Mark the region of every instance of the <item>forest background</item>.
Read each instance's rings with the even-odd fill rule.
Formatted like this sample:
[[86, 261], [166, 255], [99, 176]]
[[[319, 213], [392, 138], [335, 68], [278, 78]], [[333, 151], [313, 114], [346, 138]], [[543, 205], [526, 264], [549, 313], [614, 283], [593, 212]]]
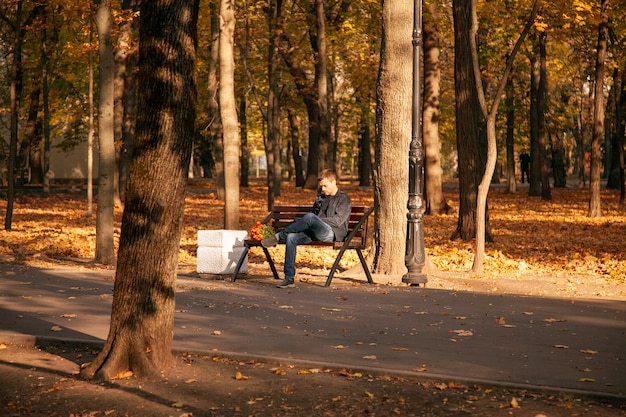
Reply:
[[[406, 33], [408, 13], [401, 13], [402, 20], [386, 19], [379, 2], [342, 2], [329, 5], [318, 1], [254, 3], [236, 10], [237, 25], [231, 26], [235, 67], [233, 83], [237, 109], [241, 144], [236, 149], [241, 185], [248, 185], [252, 156], [263, 148], [267, 159], [267, 205], [282, 195], [281, 181], [287, 180], [304, 189], [314, 188], [320, 166], [334, 166], [341, 175], [367, 187], [375, 176], [376, 239], [402, 243], [396, 252], [404, 255], [404, 227], [392, 227], [384, 221], [385, 209], [405, 207], [406, 195], [383, 202], [381, 191], [394, 189], [383, 181], [404, 184], [405, 175], [394, 176], [393, 167], [405, 166], [385, 151], [399, 148], [402, 161], [407, 159], [408, 141], [384, 142], [382, 105], [376, 68], [382, 67], [380, 41], [386, 34]], [[49, 192], [49, 151], [51, 146], [70, 147], [97, 134], [99, 163], [98, 192], [115, 191], [119, 205], [124, 201], [129, 158], [133, 153], [134, 121], [149, 111], [135, 108], [136, 31], [137, 9], [133, 2], [100, 2], [98, 6], [14, 1], [2, 6], [2, 70], [6, 76], [4, 129], [8, 192], [5, 227], [10, 230], [15, 177], [24, 184], [43, 184], [43, 193]], [[601, 217], [600, 172], [604, 172], [609, 188], [620, 189], [619, 203], [623, 202], [623, 157], [624, 49], [623, 4], [604, 2], [544, 2], [513, 67], [499, 126], [499, 163], [494, 180], [506, 179], [506, 192], [515, 193], [517, 154], [528, 149], [532, 156], [529, 195], [552, 201], [551, 187], [565, 187], [567, 177], [577, 176], [583, 189], [589, 180], [589, 217]], [[487, 141], [477, 103], [458, 97], [476, 97], [474, 88], [459, 89], [463, 68], [458, 61], [468, 59], [471, 45], [458, 43], [475, 29], [480, 53], [480, 83], [487, 93], [494, 93], [508, 53], [530, 14], [530, 2], [478, 2], [479, 27], [472, 27], [470, 2], [427, 2], [424, 23], [424, 121], [426, 214], [445, 214], [450, 208], [443, 192], [444, 175], [459, 182], [458, 222], [451, 234], [467, 242], [475, 236], [476, 186], [485, 168]], [[181, 80], [197, 79], [198, 85], [192, 176], [216, 175], [217, 198], [227, 198], [229, 162], [223, 99], [224, 75], [224, 29], [235, 9], [220, 9], [218, 26], [217, 4], [202, 2], [198, 22], [198, 54], [194, 75]], [[95, 259], [105, 263], [113, 263], [113, 205], [98, 196]], [[407, 97], [406, 83], [387, 85], [388, 97]], [[99, 246], [101, 219], [111, 226], [110, 242]], [[394, 273], [402, 262], [389, 262], [376, 272]], [[611, 264], [624, 262], [612, 252], [602, 258]], [[87, 178], [88, 214], [91, 209], [91, 178]], [[406, 120], [394, 115], [406, 132]], [[94, 107], [94, 86], [100, 100]], [[394, 234], [391, 239], [382, 236], [390, 229]], [[489, 223], [486, 234], [493, 238]], [[609, 266], [609, 274], [620, 270]], [[99, 124], [94, 123], [95, 106]]]

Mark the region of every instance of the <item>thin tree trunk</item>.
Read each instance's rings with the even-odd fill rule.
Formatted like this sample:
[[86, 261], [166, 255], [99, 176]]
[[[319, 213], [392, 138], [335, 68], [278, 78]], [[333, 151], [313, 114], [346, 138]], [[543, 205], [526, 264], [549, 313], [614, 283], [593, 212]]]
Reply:
[[250, 151], [248, 145], [247, 111], [248, 105], [247, 93], [245, 88], [241, 88], [241, 93], [239, 107], [239, 117], [241, 120], [240, 127], [241, 145], [240, 168], [241, 166], [240, 183], [241, 187], [249, 187], [249, 169]]
[[359, 172], [359, 186], [371, 186], [372, 168], [371, 139], [370, 116], [370, 102], [364, 98], [364, 102], [360, 104], [361, 111], [360, 118], [359, 141], [359, 158], [358, 162]]
[[280, 108], [279, 95], [280, 97], [279, 74], [279, 57], [278, 44], [282, 27], [281, 20], [282, 4], [282, 0], [272, 0], [268, 9], [268, 23], [270, 34], [270, 39], [268, 55], [268, 81], [267, 116], [267, 136], [265, 145], [268, 170], [267, 174], [268, 188], [268, 210], [273, 209], [275, 198], [280, 196], [282, 178], [281, 157], [281, 146], [282, 140], [279, 122]]
[[290, 106], [286, 107], [291, 135], [291, 142], [292, 156], [294, 165], [295, 177], [295, 183], [296, 187], [302, 187], [305, 182], [300, 143], [300, 126], [299, 119], [294, 108]]
[[326, 21], [324, 0], [315, 0], [316, 31], [316, 77], [317, 95], [319, 109], [320, 137], [318, 146], [319, 152], [318, 157], [320, 169], [326, 168], [333, 169], [332, 146], [330, 132], [329, 86], [328, 77], [328, 56], [326, 36]]
[[535, 32], [532, 37], [534, 48], [531, 58], [530, 75], [531, 80], [530, 87], [530, 116], [529, 120], [530, 130], [530, 153], [531, 159], [529, 181], [529, 196], [541, 196], [541, 176], [542, 160], [541, 155], [544, 151], [541, 147], [539, 141], [539, 108], [540, 80], [541, 76], [540, 71], [539, 46], [538, 36]]
[[235, 97], [234, 74], [234, 36], [236, 20], [235, 15], [235, 0], [221, 0], [220, 18], [221, 17], [219, 54], [220, 70], [219, 103], [224, 142], [224, 176], [225, 192], [224, 227], [228, 230], [235, 230], [239, 228], [239, 177], [240, 173], [239, 160], [240, 142], [238, 130], [238, 120]]
[[224, 181], [224, 169], [223, 140], [220, 113], [218, 95], [218, 71], [220, 32], [219, 14], [215, 5], [212, 1], [209, 5], [211, 16], [211, 43], [210, 52], [207, 65], [208, 77], [208, 112], [209, 124], [208, 129], [211, 147], [213, 155], [217, 192], [217, 197], [222, 200], [225, 198]]
[[610, 101], [613, 108], [614, 117], [610, 147], [611, 150], [610, 155], [609, 170], [606, 189], [620, 189], [620, 159], [623, 158], [623, 144], [620, 144], [620, 135], [623, 141], [624, 130], [623, 126], [623, 112], [621, 107], [622, 103], [626, 101], [626, 90], [625, 86], [626, 78], [626, 70], [622, 68], [620, 75], [620, 70], [616, 68], [614, 71], [613, 82], [614, 87], [610, 90], [614, 100]]
[[603, 141], [605, 108], [604, 97], [604, 84], [605, 62], [607, 50], [608, 28], [608, 12], [609, 0], [601, 0], [601, 20], [598, 30], [598, 36], [595, 75], [594, 104], [594, 121], [591, 147], [590, 196], [588, 216], [591, 218], [602, 217], [600, 189], [600, 179], [602, 160], [602, 154], [601, 145]]
[[424, 166], [425, 170], [425, 213], [432, 215], [448, 213], [451, 209], [443, 195], [443, 170], [441, 164], [441, 143], [439, 137], [440, 99], [440, 86], [441, 76], [439, 56], [439, 32], [436, 22], [437, 15], [435, 2], [426, 9], [430, 11], [430, 18], [424, 19], [424, 39], [423, 43], [424, 67], [424, 82], [422, 122], [423, 130], [423, 139], [425, 154]]
[[551, 200], [550, 177], [550, 165], [546, 153], [546, 133], [545, 122], [546, 108], [547, 86], [546, 49], [547, 36], [544, 30], [539, 35], [539, 65], [540, 75], [538, 97], [538, 141], [540, 150], [539, 157], [541, 172], [541, 196], [543, 200]]
[[113, 225], [115, 181], [114, 117], [113, 111], [114, 101], [114, 65], [113, 48], [111, 40], [111, 32], [113, 21], [110, 6], [110, 0], [100, 2], [95, 18], [99, 42], [99, 57], [100, 91], [98, 119], [99, 148], [98, 198], [96, 221], [96, 245], [95, 260], [103, 264], [113, 264], [115, 260]]
[[94, 76], [93, 65], [92, 41], [93, 31], [90, 25], [89, 41], [88, 64], [88, 81], [89, 85], [88, 94], [89, 107], [88, 122], [88, 136], [87, 141], [88, 145], [87, 152], [87, 209], [86, 214], [88, 218], [91, 218], [93, 214], [93, 154], [95, 129], [94, 120]]
[[45, 195], [49, 195], [50, 191], [50, 151], [51, 145], [49, 95], [49, 88], [48, 77], [49, 73], [48, 64], [48, 38], [47, 34], [48, 18], [47, 10], [44, 6], [42, 10], [43, 23], [42, 36], [42, 54], [41, 58], [42, 64], [42, 88], [43, 110], [43, 161], [42, 166], [43, 170], [43, 191]]
[[516, 165], [515, 160], [514, 137], [515, 115], [514, 92], [514, 85], [512, 80], [511, 78], [507, 81], [506, 94], [506, 154], [507, 164], [506, 169], [507, 193], [516, 193], [516, 184], [515, 169]]
[[496, 165], [497, 155], [496, 128], [497, 110], [505, 88], [515, 57], [535, 19], [540, 1], [536, 0], [529, 18], [512, 51], [507, 57], [506, 65], [489, 111], [484, 92], [482, 88], [481, 76], [476, 42], [478, 26], [476, 11], [476, 0], [471, 0], [471, 9], [472, 23], [470, 33], [470, 42], [474, 77], [476, 86], [481, 86], [477, 90], [477, 95], [481, 110], [486, 120], [488, 148], [485, 171], [478, 188], [476, 216], [476, 240], [474, 262], [472, 272], [478, 274], [482, 273], [484, 265], [487, 216], [487, 198], [492, 176]]
[[15, 196], [15, 169], [17, 157], [18, 135], [19, 112], [22, 87], [22, 70], [21, 63], [23, 36], [21, 22], [23, 1], [17, 1], [15, 17], [15, 35], [13, 49], [13, 58], [11, 63], [10, 72], [10, 133], [9, 154], [7, 170], [7, 206], [5, 216], [5, 230], [12, 230], [12, 218]]

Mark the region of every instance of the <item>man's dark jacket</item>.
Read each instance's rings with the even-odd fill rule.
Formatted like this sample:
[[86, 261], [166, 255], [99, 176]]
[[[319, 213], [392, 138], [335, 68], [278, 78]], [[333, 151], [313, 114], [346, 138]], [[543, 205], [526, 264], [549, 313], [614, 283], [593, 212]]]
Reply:
[[317, 215], [327, 224], [330, 225], [334, 233], [335, 241], [343, 241], [348, 232], [348, 222], [351, 211], [351, 200], [349, 196], [340, 190], [333, 196], [329, 196], [321, 194], [316, 198], [311, 212]]

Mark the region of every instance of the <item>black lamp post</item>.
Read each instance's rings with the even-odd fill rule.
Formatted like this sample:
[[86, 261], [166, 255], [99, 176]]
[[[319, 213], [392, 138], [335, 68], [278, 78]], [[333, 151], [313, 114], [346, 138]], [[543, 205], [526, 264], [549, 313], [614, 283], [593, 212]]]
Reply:
[[414, 0], [413, 54], [413, 89], [412, 112], [412, 138], [409, 153], [409, 182], [407, 224], [407, 235], [405, 263], [408, 270], [401, 281], [409, 284], [426, 284], [428, 279], [422, 272], [425, 262], [423, 220], [423, 206], [424, 153], [420, 120], [421, 108], [420, 57], [420, 49], [423, 43], [422, 30], [422, 0]]

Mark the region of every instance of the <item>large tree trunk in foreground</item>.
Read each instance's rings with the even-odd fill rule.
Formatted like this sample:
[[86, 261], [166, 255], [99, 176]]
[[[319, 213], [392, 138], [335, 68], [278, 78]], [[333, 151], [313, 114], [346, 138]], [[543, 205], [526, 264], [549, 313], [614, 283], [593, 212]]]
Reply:
[[374, 232], [376, 244], [372, 272], [392, 276], [393, 280], [399, 282], [406, 271], [405, 262], [406, 247], [408, 184], [408, 155], [411, 138], [412, 116], [411, 112], [412, 74], [412, 47], [411, 43], [412, 19], [405, 18], [413, 13], [412, 5], [405, 2], [383, 2], [383, 37], [377, 96], [377, 136], [375, 158], [375, 179], [374, 194], [376, 211]]
[[142, 2], [140, 22], [139, 77], [139, 111], [136, 127], [137, 141], [130, 172], [122, 224], [109, 335], [102, 351], [82, 373], [89, 377], [97, 374], [108, 380], [129, 371], [138, 376], [158, 376], [170, 362], [174, 319], [176, 271], [188, 172], [194, 135], [196, 92], [195, 78], [196, 32], [198, 0], [194, 2]]

